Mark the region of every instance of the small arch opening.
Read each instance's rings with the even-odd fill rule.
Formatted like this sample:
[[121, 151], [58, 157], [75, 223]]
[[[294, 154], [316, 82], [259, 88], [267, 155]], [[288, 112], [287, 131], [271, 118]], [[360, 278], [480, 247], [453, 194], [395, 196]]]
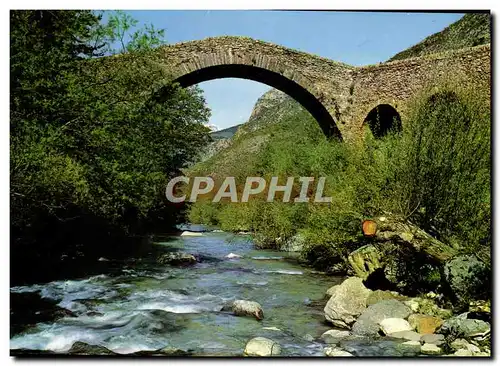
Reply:
[[371, 110], [368, 114], [364, 121], [364, 124], [369, 126], [370, 130], [375, 138], [381, 138], [385, 136], [391, 132], [400, 132], [402, 129], [401, 118], [399, 114], [395, 108], [388, 104], [380, 104]]

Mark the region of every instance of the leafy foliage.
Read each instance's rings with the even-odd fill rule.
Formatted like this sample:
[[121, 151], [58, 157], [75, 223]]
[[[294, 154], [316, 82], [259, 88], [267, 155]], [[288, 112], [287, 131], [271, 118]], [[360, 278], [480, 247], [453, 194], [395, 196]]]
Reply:
[[[166, 229], [175, 223], [181, 207], [167, 206], [163, 200], [166, 181], [197, 158], [200, 148], [209, 141], [209, 130], [203, 125], [210, 115], [199, 89], [184, 90], [171, 85], [165, 72], [159, 65], [152, 47], [165, 42], [159, 38], [164, 33], [150, 27], [134, 31], [135, 21], [123, 13], [110, 14], [107, 24], [102, 24], [101, 15], [87, 11], [12, 11], [11, 17], [11, 234], [15, 243], [63, 242], [63, 247], [73, 240], [81, 244], [100, 235], [140, 234], [159, 223]], [[122, 54], [109, 57], [99, 57], [117, 52]], [[120, 50], [114, 50], [115, 42], [119, 42]]]
[[[252, 230], [266, 246], [280, 247], [281, 243], [300, 233], [307, 241], [302, 255], [311, 262], [324, 267], [335, 263], [364, 243], [360, 228], [363, 219], [389, 213], [403, 216], [443, 241], [465, 252], [474, 252], [482, 248], [487, 249], [491, 246], [490, 213], [490, 114], [487, 96], [483, 92], [460, 86], [458, 81], [442, 83], [436, 95], [436, 89], [428, 89], [418, 96], [410, 107], [410, 113], [402, 131], [391, 129], [382, 137], [376, 138], [367, 123], [363, 146], [347, 144], [326, 140], [313, 117], [296, 105], [275, 124], [262, 122], [262, 128], [236, 137], [230, 147], [192, 169], [193, 174], [211, 173], [238, 177], [261, 176], [269, 182], [271, 176], [287, 177], [292, 176], [326, 177], [325, 195], [333, 197], [332, 203], [266, 203], [262, 198], [243, 204], [197, 202], [191, 208], [191, 220], [196, 221], [208, 216], [211, 224], [217, 224], [228, 230]], [[250, 141], [262, 140], [257, 148], [249, 151]], [[378, 121], [393, 124], [400, 121]]]

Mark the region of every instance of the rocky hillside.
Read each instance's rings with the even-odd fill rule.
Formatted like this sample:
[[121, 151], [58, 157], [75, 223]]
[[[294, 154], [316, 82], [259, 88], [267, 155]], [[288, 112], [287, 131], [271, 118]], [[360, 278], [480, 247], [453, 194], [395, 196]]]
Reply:
[[271, 134], [270, 127], [277, 124], [285, 118], [292, 116], [302, 111], [306, 113], [298, 103], [286, 94], [276, 89], [271, 89], [258, 99], [247, 122], [230, 128], [212, 133], [214, 140], [208, 147], [206, 152], [202, 158], [202, 162], [193, 167], [194, 170], [198, 170], [198, 168], [209, 169], [212, 174], [215, 170], [219, 171], [221, 166], [232, 165], [230, 160], [235, 159], [240, 161], [243, 156], [256, 152], [263, 143], [267, 141]]
[[440, 32], [433, 34], [417, 44], [397, 54], [387, 61], [392, 61], [421, 56], [428, 54], [467, 47], [471, 47], [483, 44], [490, 43], [491, 39], [491, 18], [490, 14], [476, 13], [471, 13], [466, 15]]

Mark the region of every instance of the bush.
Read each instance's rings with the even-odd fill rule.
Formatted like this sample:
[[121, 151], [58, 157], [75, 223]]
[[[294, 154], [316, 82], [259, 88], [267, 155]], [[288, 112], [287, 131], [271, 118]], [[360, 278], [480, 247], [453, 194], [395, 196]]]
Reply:
[[396, 207], [392, 207], [441, 240], [453, 244], [466, 251], [475, 251], [481, 246], [489, 246], [491, 242], [490, 189], [491, 160], [490, 151], [490, 115], [488, 98], [476, 91], [453, 85], [445, 85], [437, 93], [431, 90], [426, 91], [415, 103], [410, 111], [407, 126], [394, 157], [398, 163], [389, 176], [391, 189], [396, 197]]

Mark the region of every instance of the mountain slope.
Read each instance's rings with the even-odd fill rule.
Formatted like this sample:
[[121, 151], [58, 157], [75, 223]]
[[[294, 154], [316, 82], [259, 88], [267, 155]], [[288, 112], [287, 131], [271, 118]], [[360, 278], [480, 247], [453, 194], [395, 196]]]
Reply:
[[421, 56], [428, 54], [441, 52], [449, 50], [475, 46], [483, 44], [490, 43], [491, 39], [491, 19], [489, 13], [469, 13], [440, 32], [434, 34], [424, 39], [424, 40], [409, 48], [400, 52], [387, 61], [392, 61]]

